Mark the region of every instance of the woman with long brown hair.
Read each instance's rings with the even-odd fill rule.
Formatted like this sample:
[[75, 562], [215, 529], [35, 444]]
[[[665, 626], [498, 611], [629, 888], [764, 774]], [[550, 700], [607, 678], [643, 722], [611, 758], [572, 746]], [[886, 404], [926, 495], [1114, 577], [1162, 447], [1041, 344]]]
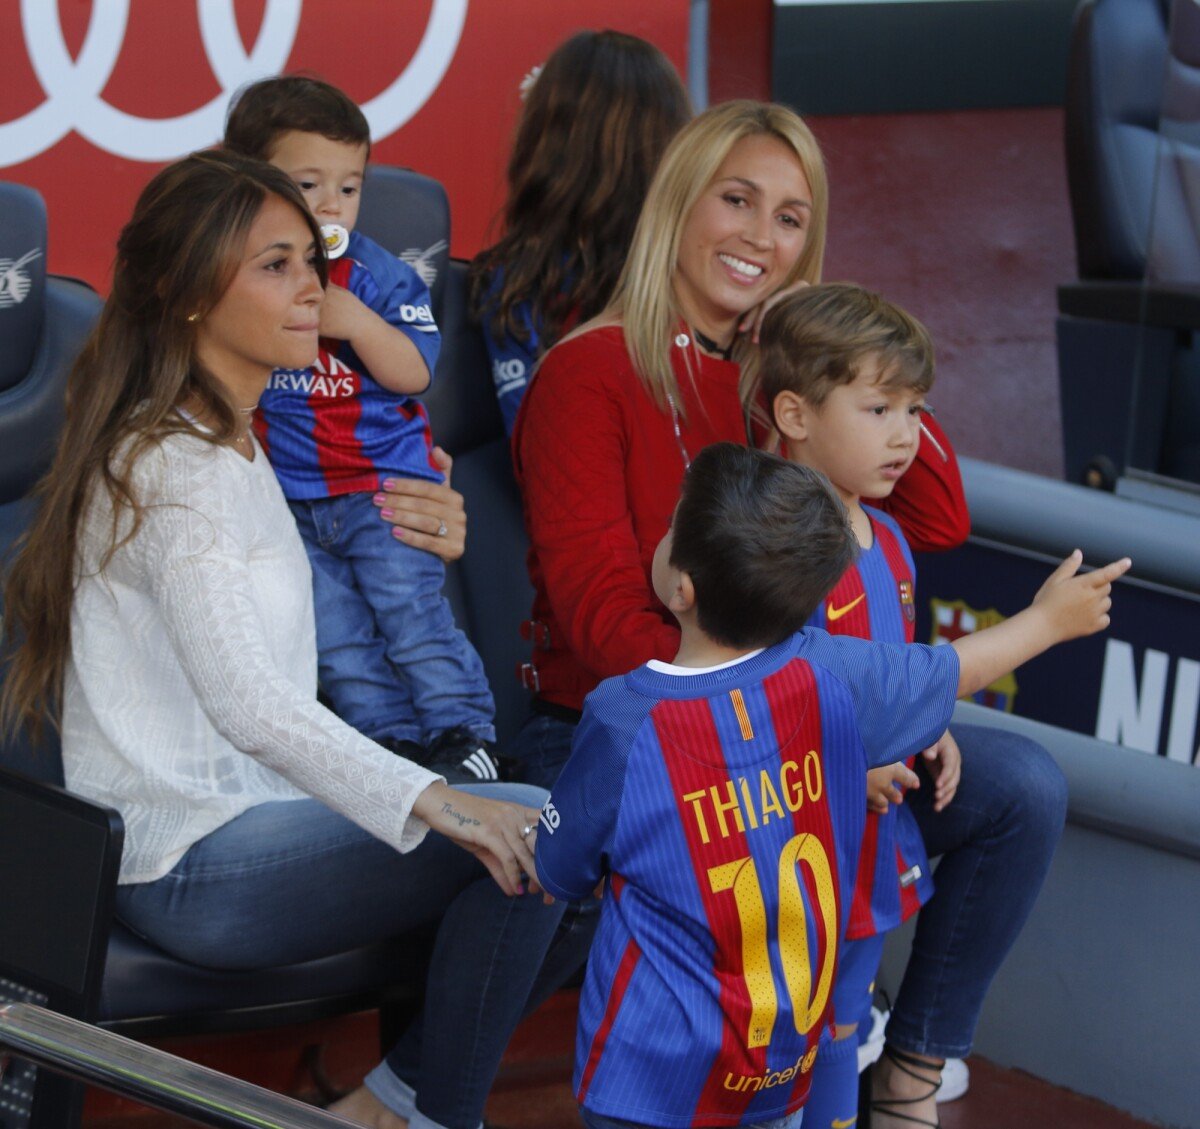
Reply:
[[511, 432], [524, 387], [538, 358], [573, 324], [591, 319], [607, 304], [623, 265], [646, 191], [668, 141], [692, 117], [688, 95], [672, 64], [656, 46], [638, 37], [609, 30], [579, 32], [556, 48], [531, 82], [517, 126], [507, 172], [508, 186], [501, 240], [475, 257], [470, 274], [472, 312], [482, 325], [506, 429]]
[[[251, 413], [273, 367], [302, 368], [315, 356], [325, 272], [319, 232], [292, 180], [264, 163], [222, 152], [195, 154], [159, 172], [146, 188], [119, 240], [112, 292], [70, 378], [65, 428], [55, 461], [39, 488], [40, 509], [6, 582], [5, 601], [12, 652], [2, 700], [6, 722], [37, 727], [47, 715], [60, 725], [67, 787], [121, 811], [126, 831], [117, 898], [119, 916], [139, 934], [181, 959], [212, 967], [249, 969], [310, 960], [440, 922], [422, 1022], [338, 1109], [363, 1125], [475, 1127], [505, 1042], [516, 1024], [560, 913], [525, 889], [533, 861], [526, 843], [544, 794], [515, 784], [452, 789], [440, 777], [375, 745], [318, 704], [311, 582], [307, 558], [273, 473], [249, 427]], [[461, 1014], [483, 1016], [464, 1043]]]

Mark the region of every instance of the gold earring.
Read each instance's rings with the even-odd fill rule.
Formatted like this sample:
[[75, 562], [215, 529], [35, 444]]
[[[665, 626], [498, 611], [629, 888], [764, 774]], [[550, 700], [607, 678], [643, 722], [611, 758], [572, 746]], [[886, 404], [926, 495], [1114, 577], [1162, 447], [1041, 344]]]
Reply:
[[197, 323], [200, 319], [200, 315], [197, 311], [189, 315], [188, 315], [186, 320], [190, 323]]

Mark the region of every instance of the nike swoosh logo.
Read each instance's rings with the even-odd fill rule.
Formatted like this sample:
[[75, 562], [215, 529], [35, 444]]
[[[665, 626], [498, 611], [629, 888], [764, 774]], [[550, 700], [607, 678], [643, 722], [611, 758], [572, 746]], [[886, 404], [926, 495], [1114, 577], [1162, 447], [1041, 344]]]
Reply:
[[[837, 1119], [831, 1120], [831, 1129], [848, 1129], [857, 1123], [857, 1116], [846, 1120]], [[859, 599], [863, 598], [860, 595]]]
[[[827, 604], [827, 620], [831, 622], [838, 620], [859, 604], [866, 597], [864, 592], [849, 603], [840, 608], [835, 608], [831, 603]], [[832, 1123], [832, 1129], [839, 1129], [836, 1124]], [[854, 1124], [849, 1122], [844, 1125]]]

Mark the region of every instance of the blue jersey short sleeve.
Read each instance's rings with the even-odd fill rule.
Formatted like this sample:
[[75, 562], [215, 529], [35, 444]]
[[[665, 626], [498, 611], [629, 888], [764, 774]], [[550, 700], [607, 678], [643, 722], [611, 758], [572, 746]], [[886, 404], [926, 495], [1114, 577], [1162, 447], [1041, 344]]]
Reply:
[[572, 742], [572, 752], [544, 806], [540, 819], [535, 856], [538, 881], [554, 897], [575, 902], [589, 896], [607, 871], [607, 861], [619, 811], [629, 753], [634, 735], [647, 714], [647, 703], [632, 700], [617, 678], [604, 682], [585, 701], [583, 713]]
[[513, 307], [511, 315], [523, 333], [518, 335], [506, 330], [501, 338], [497, 339], [492, 330], [491, 321], [495, 311], [495, 299], [499, 292], [503, 277], [503, 270], [497, 270], [490, 280], [481, 318], [481, 328], [497, 397], [507, 434], [511, 436], [520, 404], [539, 354], [540, 342], [540, 319], [535, 318], [531, 303], [524, 300]]
[[900, 645], [872, 642], [848, 636], [832, 636], [823, 630], [808, 628], [798, 634], [798, 656], [828, 668], [845, 684], [853, 699], [869, 767], [894, 763], [925, 749], [939, 739], [948, 726], [957, 693], [959, 674], [959, 657], [952, 646]]
[[[411, 340], [424, 361], [431, 380], [440, 351], [440, 335], [434, 319], [428, 287], [413, 268], [366, 237], [353, 232], [346, 253], [357, 264], [350, 274], [348, 289], [366, 305]], [[338, 348], [338, 357], [359, 372], [370, 372], [346, 342]]]

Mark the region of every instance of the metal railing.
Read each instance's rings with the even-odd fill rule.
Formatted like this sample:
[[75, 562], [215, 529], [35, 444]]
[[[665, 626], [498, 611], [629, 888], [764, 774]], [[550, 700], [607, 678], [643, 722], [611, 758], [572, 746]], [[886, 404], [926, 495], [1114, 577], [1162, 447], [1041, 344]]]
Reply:
[[26, 1059], [37, 1065], [189, 1119], [197, 1124], [235, 1129], [344, 1129], [353, 1123], [335, 1115], [114, 1034], [35, 1005], [17, 1003], [0, 1006], [0, 1053]]

